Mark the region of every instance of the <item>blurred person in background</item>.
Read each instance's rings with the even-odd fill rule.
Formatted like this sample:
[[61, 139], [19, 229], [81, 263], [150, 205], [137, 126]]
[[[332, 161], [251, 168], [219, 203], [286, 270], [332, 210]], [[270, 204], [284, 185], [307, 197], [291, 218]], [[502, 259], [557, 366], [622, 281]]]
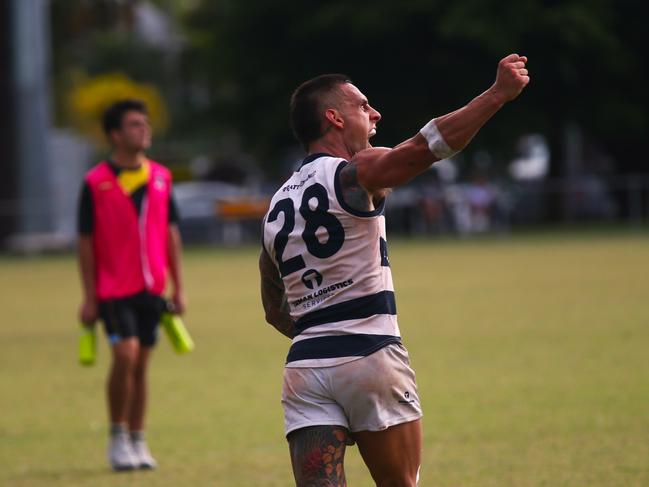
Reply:
[[420, 213], [423, 226], [422, 233], [429, 234], [436, 234], [445, 233], [448, 227], [447, 218], [448, 209], [444, 198], [444, 189], [435, 171], [427, 171], [419, 188], [417, 203], [417, 207]]
[[145, 104], [136, 100], [123, 100], [108, 107], [103, 117], [103, 128], [113, 150], [111, 158], [101, 162], [87, 173], [81, 191], [78, 216], [79, 231], [78, 252], [83, 298], [79, 313], [81, 322], [91, 327], [100, 317], [112, 349], [112, 362], [107, 383], [107, 390], [110, 425], [108, 460], [113, 470], [154, 469], [157, 465], [148, 448], [144, 434], [147, 393], [147, 370], [152, 350], [156, 342], [160, 317], [167, 304], [163, 297], [169, 273], [173, 286], [171, 303], [176, 313], [184, 313], [185, 303], [181, 274], [181, 240], [177, 225], [177, 213], [172, 193], [172, 177], [168, 169], [146, 157], [145, 152], [151, 145], [151, 130]]
[[292, 341], [285, 366], [282, 399], [285, 427], [297, 487], [320, 485], [345, 486], [344, 457], [346, 446], [355, 443], [377, 486], [415, 486], [418, 482], [422, 450], [422, 411], [408, 354], [401, 341], [385, 233], [384, 206], [389, 189], [404, 184], [427, 169], [435, 162], [449, 157], [465, 147], [484, 124], [507, 102], [517, 97], [529, 81], [526, 57], [512, 54], [500, 60], [495, 82], [489, 89], [458, 110], [430, 121], [417, 134], [393, 148], [372, 148], [370, 142], [381, 116], [346, 75], [321, 75], [302, 84], [291, 97], [291, 119], [295, 135], [309, 153], [298, 170], [275, 193], [263, 223], [263, 246], [260, 257], [261, 295], [267, 321]]
[[475, 170], [470, 182], [465, 186], [465, 194], [470, 210], [470, 233], [482, 233], [487, 232], [491, 229], [494, 216], [497, 210], [497, 202], [498, 194], [496, 188], [489, 180], [485, 172], [480, 170]]

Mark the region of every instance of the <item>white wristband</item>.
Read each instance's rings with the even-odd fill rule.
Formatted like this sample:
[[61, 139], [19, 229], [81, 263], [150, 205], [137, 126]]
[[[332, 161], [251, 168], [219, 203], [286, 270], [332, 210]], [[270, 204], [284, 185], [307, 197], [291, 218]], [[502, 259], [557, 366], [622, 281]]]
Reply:
[[460, 151], [452, 149], [444, 139], [438, 129], [434, 119], [433, 119], [424, 126], [420, 131], [427, 141], [430, 152], [436, 157], [440, 159], [446, 159], [451, 157]]

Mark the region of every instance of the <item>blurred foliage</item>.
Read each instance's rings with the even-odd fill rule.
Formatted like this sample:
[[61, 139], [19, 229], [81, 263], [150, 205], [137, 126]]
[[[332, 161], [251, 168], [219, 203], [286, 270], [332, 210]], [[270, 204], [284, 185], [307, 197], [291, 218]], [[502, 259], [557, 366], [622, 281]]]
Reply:
[[77, 73], [75, 86], [69, 95], [69, 107], [71, 119], [80, 133], [88, 134], [97, 144], [105, 144], [105, 137], [101, 124], [101, 118], [105, 110], [114, 103], [127, 98], [142, 100], [147, 106], [152, 127], [155, 133], [163, 133], [168, 127], [168, 115], [166, 106], [157, 88], [153, 85], [136, 83], [122, 73], [116, 72], [103, 74], [90, 78], [82, 73]]
[[85, 134], [90, 134], [95, 141], [103, 140], [99, 120], [102, 112], [110, 103], [123, 96], [130, 96], [141, 99], [148, 103], [154, 130], [163, 131], [167, 129], [171, 118], [169, 100], [173, 100], [173, 75], [170, 71], [169, 55], [161, 47], [145, 42], [133, 33], [135, 1], [95, 0], [52, 0], [51, 5], [54, 69], [54, 108], [58, 123], [71, 124]]
[[288, 124], [288, 100], [293, 89], [304, 80], [325, 72], [346, 72], [383, 115], [375, 145], [393, 145], [415, 133], [429, 118], [460, 107], [492, 84], [498, 59], [511, 52], [528, 55], [532, 82], [519, 99], [505, 108], [478, 135], [463, 156], [469, 160], [475, 151], [489, 150], [496, 165], [503, 165], [515, 155], [517, 136], [535, 131], [545, 134], [551, 145], [553, 176], [560, 176], [566, 151], [566, 127], [579, 125], [590, 152], [612, 156], [619, 172], [646, 172], [645, 138], [649, 131], [647, 85], [647, 3], [642, 0], [458, 0], [450, 3], [439, 0], [373, 0], [258, 0], [252, 3], [232, 0], [156, 0], [151, 2], [166, 12], [183, 33], [180, 55], [140, 41], [132, 32], [138, 0], [51, 0], [58, 120], [66, 120], [66, 95], [75, 83], [70, 74], [81, 69], [93, 76], [120, 70], [138, 83], [154, 83], [168, 102], [172, 122], [169, 137], [187, 144], [200, 137], [214, 147], [225, 139], [240, 152], [250, 152], [271, 173], [297, 147]]
[[490, 86], [498, 59], [512, 51], [528, 55], [532, 82], [521, 98], [497, 115], [497, 123], [488, 124], [472, 145], [473, 150], [488, 149], [499, 158], [510, 157], [514, 142], [519, 134], [536, 130], [549, 135], [556, 164], [563, 155], [564, 127], [573, 122], [582, 127], [587, 137], [615, 156], [622, 170], [637, 169], [646, 159], [642, 143], [648, 131], [646, 81], [646, 2], [638, 0], [502, 0], [496, 3], [486, 0], [461, 0], [450, 2], [427, 0], [376, 0], [370, 3], [357, 0], [306, 1], [282, 0], [247, 2], [202, 0], [186, 19], [190, 42], [189, 57], [191, 75], [206, 79], [211, 92], [211, 109], [205, 115], [236, 125], [259, 156], [280, 157], [284, 148], [292, 143], [287, 121], [287, 107], [291, 90], [305, 79], [324, 72], [346, 72], [384, 116], [375, 142], [379, 145], [393, 145], [413, 133], [430, 117], [453, 110]]

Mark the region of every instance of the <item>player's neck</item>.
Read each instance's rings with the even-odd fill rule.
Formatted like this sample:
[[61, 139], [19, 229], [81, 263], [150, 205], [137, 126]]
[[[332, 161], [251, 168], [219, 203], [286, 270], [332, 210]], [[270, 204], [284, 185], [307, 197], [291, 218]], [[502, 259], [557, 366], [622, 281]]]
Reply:
[[115, 150], [112, 157], [112, 161], [117, 167], [125, 169], [137, 169], [146, 161], [146, 157], [144, 153], [140, 151], [136, 152]]
[[349, 160], [354, 155], [348, 148], [341, 139], [325, 136], [310, 144], [308, 150], [308, 154], [321, 153], [326, 153], [336, 157], [344, 158]]
[[309, 144], [308, 154], [313, 154], [322, 153], [330, 154], [335, 157], [341, 157], [344, 159], [350, 160], [354, 156], [355, 152], [346, 144], [344, 138], [341, 136], [339, 131], [328, 130], [323, 136]]

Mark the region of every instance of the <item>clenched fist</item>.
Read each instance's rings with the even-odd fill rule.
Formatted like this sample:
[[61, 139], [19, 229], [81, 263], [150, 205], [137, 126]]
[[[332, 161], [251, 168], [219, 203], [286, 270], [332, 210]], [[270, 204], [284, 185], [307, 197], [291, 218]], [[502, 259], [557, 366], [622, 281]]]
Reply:
[[496, 79], [492, 89], [501, 97], [503, 102], [507, 102], [516, 98], [530, 81], [529, 73], [526, 67], [527, 57], [516, 54], [510, 54], [501, 60], [498, 65]]

